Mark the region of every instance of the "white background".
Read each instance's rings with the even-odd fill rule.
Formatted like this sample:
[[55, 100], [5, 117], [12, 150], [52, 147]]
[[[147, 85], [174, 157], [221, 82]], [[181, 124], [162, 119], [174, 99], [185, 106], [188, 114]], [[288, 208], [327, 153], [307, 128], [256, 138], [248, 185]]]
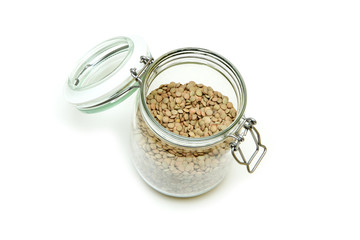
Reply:
[[[0, 4], [0, 84], [0, 140], [0, 239], [194, 239], [359, 239], [360, 211], [359, 202], [360, 164], [359, 149], [360, 9], [358, 1], [321, 1], [317, 0], [287, 1], [155, 1], [35, 1], [6, 1]], [[130, 125], [135, 97], [131, 97], [125, 103], [105, 112], [91, 115], [83, 114], [64, 101], [62, 91], [68, 75], [79, 58], [93, 46], [109, 38], [128, 34], [140, 35], [146, 40], [155, 58], [173, 49], [190, 46], [207, 48], [222, 54], [236, 66], [244, 77], [248, 92], [247, 115], [257, 119], [263, 142], [268, 148], [268, 153], [256, 172], [251, 175], [247, 174], [245, 168], [235, 163], [228, 177], [214, 190], [200, 197], [188, 199], [175, 199], [159, 194], [144, 183], [132, 165], [129, 147]]]

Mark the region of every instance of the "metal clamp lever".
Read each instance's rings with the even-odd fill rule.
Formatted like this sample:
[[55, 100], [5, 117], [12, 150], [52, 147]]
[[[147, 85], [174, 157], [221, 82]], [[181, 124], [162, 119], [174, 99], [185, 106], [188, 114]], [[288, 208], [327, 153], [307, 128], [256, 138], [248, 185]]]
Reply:
[[[256, 120], [252, 118], [246, 118], [245, 120], [244, 127], [244, 131], [240, 133], [236, 133], [235, 135], [231, 135], [231, 137], [235, 138], [235, 141], [230, 144], [232, 154], [235, 159], [238, 163], [242, 165], [246, 165], [249, 173], [253, 173], [256, 169], [260, 163], [267, 151], [267, 150], [266, 146], [261, 143], [261, 139], [258, 130], [252, 125], [256, 125]], [[256, 149], [248, 161], [246, 159], [240, 146], [241, 142], [243, 142], [248, 131], [250, 131], [251, 134], [254, 141], [256, 145]], [[261, 148], [263, 149], [262, 153], [256, 160], [254, 167], [251, 168], [250, 165], [258, 154], [260, 149]], [[241, 161], [236, 155], [236, 151], [240, 151], [239, 152], [242, 159]]]

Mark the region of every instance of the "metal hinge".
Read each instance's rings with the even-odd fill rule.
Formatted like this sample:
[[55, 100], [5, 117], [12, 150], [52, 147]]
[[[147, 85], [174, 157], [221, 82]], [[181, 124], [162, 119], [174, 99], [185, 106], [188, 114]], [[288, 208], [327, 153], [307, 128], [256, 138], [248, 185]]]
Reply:
[[146, 70], [154, 60], [152, 57], [145, 56], [141, 56], [140, 58], [140, 62], [145, 64], [141, 70], [138, 73], [136, 68], [131, 68], [130, 71], [132, 77], [140, 84], [142, 84], [141, 76], [143, 75]]

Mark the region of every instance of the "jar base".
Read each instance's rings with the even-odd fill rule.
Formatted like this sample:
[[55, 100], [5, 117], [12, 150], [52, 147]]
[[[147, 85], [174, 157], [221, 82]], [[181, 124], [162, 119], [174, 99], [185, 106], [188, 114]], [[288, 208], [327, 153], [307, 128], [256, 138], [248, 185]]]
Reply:
[[146, 178], [136, 166], [135, 167], [135, 168], [145, 183], [151, 187], [153, 189], [160, 193], [170, 197], [181, 198], [191, 198], [199, 196], [204, 194], [210, 191], [215, 188], [224, 180], [225, 176], [220, 179], [219, 180], [219, 181], [210, 187], [207, 188], [201, 191], [193, 192], [187, 194], [185, 193], [178, 194], [180, 193], [175, 193], [167, 191], [165, 191], [157, 187], [149, 181]]

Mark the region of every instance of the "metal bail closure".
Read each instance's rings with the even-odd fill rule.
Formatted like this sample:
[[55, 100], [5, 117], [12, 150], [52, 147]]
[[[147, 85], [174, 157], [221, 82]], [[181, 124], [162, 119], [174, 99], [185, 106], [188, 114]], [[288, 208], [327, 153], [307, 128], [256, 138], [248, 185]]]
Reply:
[[[267, 151], [267, 150], [266, 146], [261, 143], [261, 139], [258, 130], [253, 126], [257, 123], [255, 119], [251, 118], [246, 118], [244, 123], [244, 127], [242, 132], [238, 132], [234, 135], [231, 135], [231, 137], [235, 138], [235, 141], [230, 144], [232, 154], [235, 159], [238, 163], [242, 165], [246, 165], [247, 169], [249, 173], [253, 173], [257, 168]], [[252, 137], [255, 143], [256, 147], [255, 151], [254, 152], [248, 161], [244, 155], [240, 145], [245, 139], [246, 134], [250, 131]], [[235, 155], [238, 150], [242, 159], [243, 160], [241, 160]], [[258, 156], [261, 147], [263, 150], [260, 156]], [[254, 163], [252, 168], [251, 165], [254, 160], [255, 158], [255, 163]]]

